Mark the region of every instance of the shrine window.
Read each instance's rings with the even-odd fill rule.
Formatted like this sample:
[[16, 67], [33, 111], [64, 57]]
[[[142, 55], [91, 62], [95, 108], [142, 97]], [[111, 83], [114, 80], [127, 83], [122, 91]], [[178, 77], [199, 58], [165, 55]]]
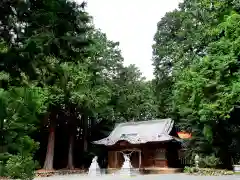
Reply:
[[160, 160], [165, 160], [166, 158], [166, 150], [164, 149], [157, 149], [155, 152], [155, 159]]

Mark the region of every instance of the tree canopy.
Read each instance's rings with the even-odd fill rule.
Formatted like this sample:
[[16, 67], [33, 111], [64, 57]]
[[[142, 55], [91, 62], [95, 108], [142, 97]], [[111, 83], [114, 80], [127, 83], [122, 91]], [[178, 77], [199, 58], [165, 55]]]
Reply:
[[239, 82], [239, 47], [238, 43], [239, 39], [239, 4], [235, 1], [196, 0], [192, 1], [185, 0], [180, 4], [178, 9], [168, 13], [159, 21], [157, 31], [154, 38], [155, 42], [153, 46], [153, 60], [155, 69], [156, 83], [156, 88], [160, 113], [161, 116], [167, 115], [172, 116], [183, 130], [191, 132], [193, 136], [190, 141], [189, 148], [194, 152], [206, 154], [212, 153], [221, 158], [223, 164], [229, 168], [233, 162], [232, 160], [238, 161], [239, 147], [239, 140], [236, 138], [239, 134], [239, 123], [237, 119], [239, 100], [238, 94], [240, 89]]
[[[123, 59], [118, 43], [108, 39], [106, 34], [95, 28], [91, 17], [85, 10], [86, 3], [78, 4], [72, 1], [64, 0], [47, 0], [39, 1], [31, 0], [25, 1], [18, 0], [14, 1], [0, 1], [1, 10], [0, 17], [0, 71], [0, 93], [1, 107], [0, 118], [1, 138], [0, 161], [2, 161], [7, 173], [11, 173], [9, 168], [18, 160], [17, 156], [25, 157], [27, 162], [32, 160], [28, 158], [38, 149], [35, 159], [39, 161], [42, 168], [47, 169], [54, 169], [54, 161], [55, 149], [60, 147], [67, 152], [65, 168], [74, 169], [74, 148], [82, 152], [84, 157], [77, 157], [82, 162], [76, 166], [86, 165], [85, 159], [92, 153], [98, 153], [92, 147], [91, 142], [107, 135], [111, 131], [113, 124], [117, 122], [145, 120], [156, 116], [157, 108], [153, 92], [153, 83], [145, 80], [138, 69], [133, 64], [127, 67], [123, 66]], [[58, 138], [63, 138], [60, 143]]]
[[95, 27], [91, 16], [85, 9], [86, 3], [79, 4], [69, 0], [13, 0], [0, 2], [0, 130], [0, 170], [0, 176], [5, 174], [15, 178], [26, 178], [25, 174], [15, 166], [16, 162], [22, 159], [21, 164], [22, 169], [27, 169], [24, 164], [35, 168], [35, 160], [39, 161], [39, 167], [47, 170], [88, 166], [90, 157], [94, 154], [104, 153], [105, 149], [94, 146], [91, 142], [107, 136], [115, 123], [130, 121], [136, 121], [171, 117], [182, 131], [188, 131], [192, 133], [192, 138], [187, 142], [189, 152], [204, 155], [212, 154], [220, 159], [223, 167], [229, 167], [235, 162], [239, 161], [240, 144], [239, 140], [240, 130], [240, 124], [238, 120], [240, 100], [238, 95], [240, 91], [239, 57], [240, 13], [240, 3], [236, 0], [184, 0], [175, 11], [169, 12], [158, 22], [153, 45], [153, 62], [155, 79], [148, 81], [143, 77], [139, 69], [134, 65], [125, 66], [123, 57], [118, 42], [111, 41], [107, 35]]

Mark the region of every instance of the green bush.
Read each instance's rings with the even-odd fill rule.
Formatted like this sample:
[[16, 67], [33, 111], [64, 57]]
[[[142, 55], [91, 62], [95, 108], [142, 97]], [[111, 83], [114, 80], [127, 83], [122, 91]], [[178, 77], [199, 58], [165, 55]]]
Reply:
[[6, 170], [5, 165], [7, 161], [10, 157], [10, 154], [8, 153], [0, 153], [0, 177], [3, 176], [7, 175], [6, 174]]
[[3, 161], [0, 161], [0, 177], [3, 176], [5, 176], [6, 169], [5, 168]]
[[10, 157], [12, 155], [7, 152], [3, 152], [5, 153], [0, 153], [0, 161], [3, 161], [1, 162], [6, 163], [6, 162]]
[[[36, 166], [37, 168], [37, 164], [32, 158], [34, 154], [39, 147], [39, 143], [34, 141], [33, 139], [26, 135], [16, 139], [16, 141], [8, 146], [7, 150], [11, 149], [8, 147], [13, 147], [14, 151], [13, 150], [11, 155], [9, 152], [1, 153], [0, 154], [0, 176], [7, 176], [11, 178], [18, 179], [30, 180], [34, 178], [35, 174], [34, 175]], [[18, 155], [15, 154], [18, 152]]]
[[19, 152], [23, 155], [34, 154], [39, 147], [39, 143], [34, 141], [33, 139], [28, 136], [24, 136], [22, 137], [17, 140], [18, 148], [18, 152]]
[[186, 166], [184, 168], [184, 173], [190, 173], [188, 174], [197, 173], [198, 172], [198, 168], [194, 167], [190, 167]]
[[213, 168], [217, 167], [218, 164], [219, 166], [220, 162], [219, 158], [215, 157], [215, 155], [211, 155], [209, 156], [201, 157], [199, 160], [199, 167], [204, 168]]
[[218, 169], [208, 168], [204, 168], [188, 167], [186, 166], [184, 169], [184, 173], [196, 175], [207, 176], [214, 176], [229, 175], [233, 175], [233, 171], [224, 170]]
[[35, 173], [35, 169], [37, 165], [37, 164], [30, 155], [26, 156], [16, 155], [14, 155], [10, 157], [6, 164], [6, 172], [7, 176], [8, 176], [14, 179], [30, 180], [34, 179]]

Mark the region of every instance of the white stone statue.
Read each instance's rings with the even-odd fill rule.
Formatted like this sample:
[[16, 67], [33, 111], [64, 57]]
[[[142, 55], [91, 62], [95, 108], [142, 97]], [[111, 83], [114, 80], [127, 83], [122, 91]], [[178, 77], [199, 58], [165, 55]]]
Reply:
[[123, 154], [124, 160], [126, 162], [130, 162], [130, 160], [129, 155]]
[[88, 175], [92, 176], [96, 176], [100, 175], [100, 168], [97, 161], [98, 157], [96, 155], [93, 159], [91, 164], [89, 168]]
[[120, 174], [127, 175], [131, 176], [129, 175], [131, 175], [131, 171], [132, 167], [130, 160], [130, 155], [126, 154], [123, 153], [124, 161], [122, 166], [120, 170]]
[[92, 163], [98, 162], [97, 161], [98, 157], [96, 156], [92, 159]]

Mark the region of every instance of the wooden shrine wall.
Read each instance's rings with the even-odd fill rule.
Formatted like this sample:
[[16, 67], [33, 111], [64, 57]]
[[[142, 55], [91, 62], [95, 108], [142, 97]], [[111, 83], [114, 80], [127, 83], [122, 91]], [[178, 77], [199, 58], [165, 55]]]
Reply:
[[124, 161], [123, 155], [119, 152], [117, 151], [109, 151], [108, 154], [108, 168], [112, 168], [117, 169], [121, 168], [122, 165]]
[[166, 155], [166, 145], [164, 144], [153, 144], [155, 145], [151, 145], [145, 146], [143, 148], [143, 153], [142, 157], [143, 157], [142, 167], [147, 168], [151, 168], [155, 167], [157, 168], [168, 167], [168, 163]]
[[[154, 143], [156, 144], [151, 144], [137, 145], [137, 149], [139, 149], [141, 153], [141, 160], [137, 157], [136, 153], [133, 158], [131, 159], [133, 167], [138, 168], [139, 163], [141, 164], [141, 168], [152, 168], [154, 167], [159, 168], [168, 167], [167, 154], [167, 143]], [[124, 161], [123, 156], [120, 152], [116, 151], [121, 151], [125, 149], [127, 149], [131, 150], [131, 147], [134, 151], [134, 145], [133, 147], [125, 146], [125, 148], [121, 146], [121, 147], [116, 146], [116, 147], [110, 149], [108, 153], [108, 168], [115, 168], [120, 169]]]

